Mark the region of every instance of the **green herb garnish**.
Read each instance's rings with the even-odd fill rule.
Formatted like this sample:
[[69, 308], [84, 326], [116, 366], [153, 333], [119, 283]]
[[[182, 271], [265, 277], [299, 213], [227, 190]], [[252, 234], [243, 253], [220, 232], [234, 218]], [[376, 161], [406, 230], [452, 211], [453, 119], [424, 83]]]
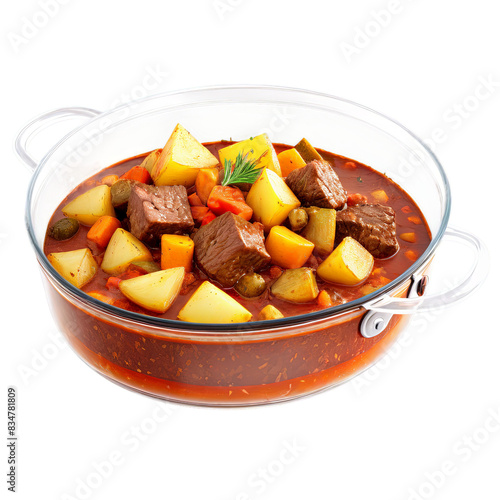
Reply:
[[224, 176], [221, 184], [224, 186], [232, 184], [247, 183], [254, 183], [260, 175], [262, 168], [256, 168], [256, 167], [262, 158], [267, 152], [267, 150], [265, 153], [255, 160], [248, 160], [248, 152], [243, 156], [241, 152], [237, 155], [234, 166], [230, 160], [226, 159], [224, 163]]

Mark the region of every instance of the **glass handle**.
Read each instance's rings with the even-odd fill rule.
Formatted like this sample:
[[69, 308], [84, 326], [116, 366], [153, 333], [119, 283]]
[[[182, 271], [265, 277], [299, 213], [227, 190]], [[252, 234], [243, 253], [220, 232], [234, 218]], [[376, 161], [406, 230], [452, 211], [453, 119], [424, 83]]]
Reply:
[[29, 142], [35, 137], [38, 132], [42, 129], [69, 118], [73, 119], [79, 116], [87, 118], [93, 118], [99, 115], [99, 111], [93, 109], [80, 107], [73, 107], [71, 108], [63, 108], [51, 111], [39, 116], [26, 125], [19, 133], [15, 141], [15, 149], [18, 155], [25, 164], [32, 170], [36, 169], [38, 163], [29, 152]]
[[[457, 302], [467, 296], [480, 286], [487, 276], [489, 268], [489, 257], [487, 249], [480, 239], [469, 233], [450, 227], [445, 232], [443, 239], [448, 239], [457, 244], [464, 244], [474, 251], [474, 260], [470, 270], [462, 280], [451, 288], [438, 293], [427, 296], [424, 295], [420, 296], [412, 292], [408, 298], [403, 298], [393, 297], [387, 294], [368, 303], [364, 306], [367, 310], [393, 314], [410, 314], [417, 311], [421, 312], [432, 311]], [[418, 275], [417, 279], [423, 278]]]

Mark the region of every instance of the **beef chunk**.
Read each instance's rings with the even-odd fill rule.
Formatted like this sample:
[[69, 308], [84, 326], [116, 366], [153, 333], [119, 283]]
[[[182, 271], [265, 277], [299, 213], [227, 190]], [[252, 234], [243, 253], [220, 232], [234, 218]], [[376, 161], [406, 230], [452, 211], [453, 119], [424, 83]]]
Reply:
[[128, 203], [127, 213], [132, 234], [142, 241], [153, 243], [158, 240], [163, 233], [179, 234], [191, 231], [194, 226], [185, 186], [153, 186], [140, 183], [135, 183], [132, 187]]
[[336, 245], [345, 237], [350, 236], [355, 239], [360, 243], [376, 258], [386, 258], [392, 256], [397, 252], [399, 247], [396, 235], [395, 213], [392, 208], [378, 204], [372, 205], [366, 204], [346, 208], [346, 209], [337, 212], [336, 225]]
[[269, 263], [271, 259], [265, 248], [263, 231], [240, 217], [229, 212], [226, 212], [208, 224], [201, 227], [194, 236], [195, 252], [195, 260], [199, 268], [210, 277], [225, 287], [232, 287], [244, 274], [256, 271]]
[[347, 200], [347, 194], [333, 168], [329, 163], [317, 160], [313, 160], [303, 167], [292, 171], [286, 178], [286, 183], [301, 202], [303, 206], [314, 206], [324, 208], [330, 208], [339, 209], [343, 207]]

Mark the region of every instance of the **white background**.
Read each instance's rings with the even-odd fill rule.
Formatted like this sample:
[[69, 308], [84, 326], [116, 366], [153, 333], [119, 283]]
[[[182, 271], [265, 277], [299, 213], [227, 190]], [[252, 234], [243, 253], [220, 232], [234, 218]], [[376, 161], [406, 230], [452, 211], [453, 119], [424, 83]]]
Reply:
[[[493, 426], [491, 414], [500, 419], [500, 342], [497, 313], [499, 268], [497, 258], [500, 114], [499, 11], [494, 0], [457, 1], [451, 0], [364, 0], [355, 2], [235, 0], [161, 1], [48, 1], [52, 6], [50, 18], [43, 14], [42, 1], [26, 0], [5, 4], [2, 19], [2, 194], [0, 198], [2, 346], [2, 386], [16, 385], [19, 393], [18, 499], [112, 498], [197, 499], [213, 500], [333, 498], [352, 499], [500, 499], [500, 422]], [[437, 315], [418, 316], [401, 343], [377, 366], [359, 378], [336, 389], [292, 403], [250, 409], [220, 410], [159, 403], [110, 384], [84, 365], [60, 339], [47, 307], [38, 268], [24, 228], [24, 198], [31, 174], [14, 155], [13, 141], [20, 128], [39, 113], [66, 106], [87, 106], [104, 111], [141, 93], [144, 77], [153, 70], [162, 75], [152, 93], [212, 84], [259, 83], [300, 87], [342, 96], [390, 115], [424, 138], [443, 128], [445, 139], [434, 147], [449, 176], [453, 194], [452, 225], [477, 233], [488, 245], [492, 256], [489, 279], [473, 296]], [[450, 276], [457, 276], [466, 267], [459, 253], [450, 247], [440, 259]], [[473, 97], [482, 78], [494, 82], [489, 92], [482, 90], [480, 103]], [[467, 117], [450, 121], [457, 111], [465, 102]], [[346, 44], [351, 44], [357, 53], [346, 56]], [[113, 470], [101, 464], [115, 458]], [[28, 367], [34, 371], [28, 377], [19, 371]], [[5, 463], [7, 450], [2, 446], [1, 460]], [[287, 444], [295, 449], [295, 455], [285, 451]], [[34, 20], [42, 27], [28, 27]]]

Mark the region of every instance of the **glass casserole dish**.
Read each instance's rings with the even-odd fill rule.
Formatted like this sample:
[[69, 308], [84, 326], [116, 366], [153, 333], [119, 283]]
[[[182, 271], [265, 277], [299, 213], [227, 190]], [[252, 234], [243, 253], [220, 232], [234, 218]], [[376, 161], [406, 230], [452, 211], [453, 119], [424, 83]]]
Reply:
[[[353, 377], [379, 360], [397, 338], [412, 312], [440, 307], [460, 299], [477, 287], [484, 276], [487, 262], [485, 250], [475, 236], [448, 227], [451, 198], [446, 175], [435, 156], [421, 141], [399, 124], [380, 114], [364, 107], [332, 96], [287, 88], [249, 87], [218, 87], [183, 91], [149, 97], [104, 113], [84, 108], [68, 108], [47, 113], [27, 125], [18, 136], [15, 148], [27, 165], [35, 170], [28, 193], [26, 218], [29, 235], [42, 270], [48, 298], [55, 320], [75, 352], [89, 365], [108, 379], [135, 391], [176, 402], [223, 406], [251, 405], [287, 400], [337, 385]], [[432, 241], [422, 256], [397, 279], [365, 297], [321, 311], [283, 319], [228, 325], [187, 323], [142, 315], [100, 302], [67, 282], [53, 268], [42, 251], [47, 224], [58, 203], [70, 190], [96, 172], [127, 157], [150, 151], [162, 145], [166, 134], [179, 122], [183, 123], [202, 143], [231, 138], [239, 140], [266, 131], [273, 142], [292, 144], [305, 136], [315, 146], [367, 164], [391, 178], [412, 196], [424, 214], [432, 234]], [[443, 237], [469, 246], [476, 253], [467, 275], [456, 287], [433, 296], [424, 294], [428, 267]], [[84, 123], [68, 134], [37, 164], [28, 153], [30, 143], [44, 127], [75, 118]]]

